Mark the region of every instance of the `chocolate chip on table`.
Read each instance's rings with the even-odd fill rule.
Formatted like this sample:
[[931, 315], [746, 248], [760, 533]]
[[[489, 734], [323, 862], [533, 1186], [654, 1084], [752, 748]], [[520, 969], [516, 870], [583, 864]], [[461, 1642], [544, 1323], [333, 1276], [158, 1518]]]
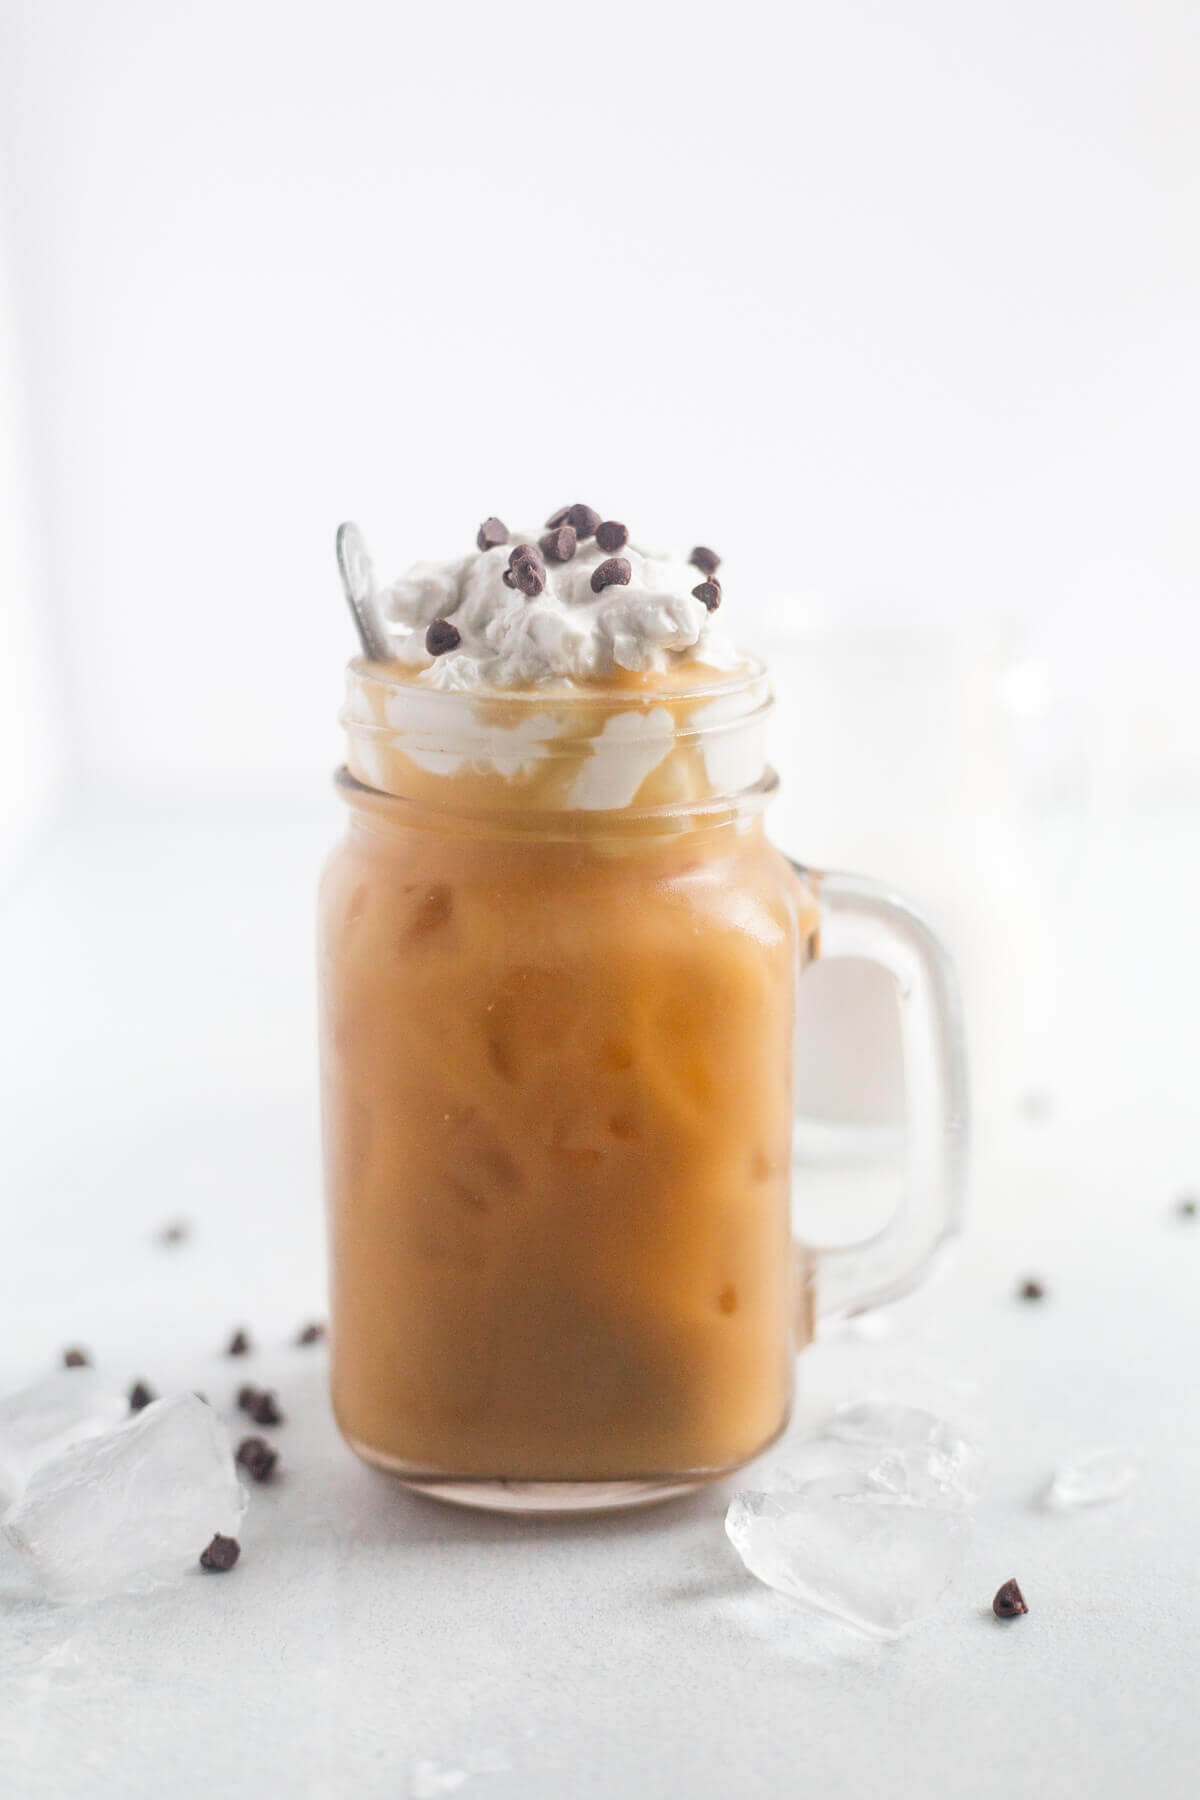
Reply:
[[554, 529], [566, 522], [572, 509], [571, 504], [557, 509], [545, 522], [546, 529]]
[[695, 546], [690, 553], [689, 562], [698, 568], [707, 576], [713, 575], [720, 564], [721, 558], [712, 550], [704, 546]]
[[506, 544], [509, 539], [509, 531], [501, 520], [494, 516], [490, 516], [480, 525], [476, 540], [478, 549], [483, 551]]
[[714, 580], [708, 580], [695, 587], [692, 591], [692, 596], [701, 602], [710, 612], [716, 610], [721, 603], [722, 591], [720, 584]]
[[252, 1413], [258, 1400], [260, 1391], [254, 1385], [246, 1384], [239, 1389], [236, 1397], [238, 1409]]
[[599, 564], [593, 571], [590, 584], [593, 591], [597, 593], [612, 585], [629, 585], [632, 575], [631, 564], [627, 558], [619, 557], [612, 557]]
[[451, 622], [443, 618], [437, 618], [430, 623], [425, 634], [425, 646], [430, 655], [437, 657], [458, 647], [461, 642], [461, 635], [457, 627]]
[[628, 530], [624, 524], [612, 520], [600, 522], [595, 533], [598, 547], [608, 554], [613, 554], [624, 548], [628, 540]]
[[568, 524], [564, 524], [548, 532], [539, 540], [539, 547], [548, 560], [558, 563], [565, 563], [575, 555], [577, 547], [577, 535], [573, 527]]
[[261, 1390], [255, 1394], [252, 1404], [247, 1409], [257, 1424], [264, 1426], [278, 1426], [284, 1424], [284, 1416], [278, 1405], [277, 1398], [272, 1390]]
[[1189, 1195], [1182, 1196], [1177, 1200], [1175, 1208], [1176, 1216], [1182, 1219], [1194, 1219], [1200, 1211], [1200, 1203], [1195, 1196]]
[[310, 1346], [323, 1341], [326, 1335], [326, 1326], [320, 1322], [314, 1321], [305, 1325], [296, 1336], [295, 1343], [299, 1346]]
[[522, 544], [515, 549], [510, 558], [510, 565], [503, 578], [506, 585], [516, 588], [531, 598], [541, 593], [546, 585], [546, 567], [540, 551], [534, 545]]
[[257, 1436], [248, 1436], [238, 1446], [235, 1460], [255, 1482], [267, 1481], [278, 1463], [278, 1453], [264, 1438]]
[[240, 1555], [240, 1543], [235, 1539], [216, 1534], [200, 1556], [200, 1565], [206, 1570], [214, 1572], [227, 1572], [235, 1566]]
[[71, 1347], [64, 1351], [62, 1360], [64, 1367], [69, 1369], [90, 1366], [91, 1360], [89, 1354], [80, 1347]]
[[1046, 1297], [1046, 1289], [1042, 1282], [1034, 1278], [1027, 1278], [1021, 1285], [1018, 1291], [1019, 1297], [1023, 1300], [1033, 1302], [1040, 1301]]
[[1027, 1614], [1029, 1609], [1015, 1577], [1003, 1583], [994, 1596], [991, 1608], [998, 1619], [1008, 1619]]
[[131, 1388], [129, 1394], [129, 1406], [131, 1412], [138, 1412], [155, 1400], [157, 1396], [145, 1381], [138, 1380]]
[[230, 1356], [242, 1356], [248, 1354], [251, 1349], [250, 1339], [246, 1331], [239, 1327], [233, 1334], [227, 1347], [226, 1354]]

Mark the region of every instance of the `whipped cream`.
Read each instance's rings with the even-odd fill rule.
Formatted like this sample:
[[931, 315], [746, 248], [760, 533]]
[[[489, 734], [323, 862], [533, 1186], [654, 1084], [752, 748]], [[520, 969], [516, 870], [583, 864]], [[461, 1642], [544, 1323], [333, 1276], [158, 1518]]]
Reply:
[[[416, 670], [418, 680], [432, 687], [453, 690], [514, 687], [557, 681], [583, 683], [600, 681], [618, 670], [661, 673], [685, 661], [724, 671], [740, 667], [746, 661], [692, 590], [706, 578], [700, 569], [682, 560], [626, 544], [619, 554], [631, 564], [631, 582], [592, 592], [591, 573], [609, 557], [593, 538], [580, 541], [574, 557], [562, 564], [547, 560], [543, 592], [530, 598], [502, 581], [515, 545], [538, 544], [540, 532], [512, 533], [508, 544], [474, 551], [446, 562], [419, 562], [376, 598], [389, 628], [396, 660]], [[427, 626], [439, 617], [453, 622], [461, 639], [455, 648], [434, 658], [424, 645]]]

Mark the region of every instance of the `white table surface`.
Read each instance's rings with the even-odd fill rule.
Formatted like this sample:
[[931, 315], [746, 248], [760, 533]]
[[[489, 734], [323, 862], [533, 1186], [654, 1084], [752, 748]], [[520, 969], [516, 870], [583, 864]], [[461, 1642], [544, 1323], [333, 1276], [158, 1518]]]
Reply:
[[[281, 1481], [253, 1492], [237, 1571], [80, 1609], [51, 1607], [0, 1570], [0, 1791], [29, 1800], [50, 1796], [398, 1797], [441, 1790], [491, 1800], [515, 1796], [941, 1796], [1183, 1800], [1200, 1789], [1200, 1563], [1194, 1519], [1200, 1488], [1200, 1229], [1170, 1217], [1171, 1199], [1190, 1180], [1200, 1187], [1195, 836], [1160, 822], [1118, 841], [1054, 838], [1042, 861], [1055, 882], [1065, 1029], [1044, 1055], [1060, 1074], [1050, 1118], [1036, 1123], [990, 1103], [984, 1070], [971, 1225], [956, 1262], [935, 1285], [887, 1316], [877, 1333], [837, 1332], [802, 1357], [797, 1435], [833, 1404], [877, 1391], [941, 1407], [980, 1433], [992, 1463], [966, 1567], [936, 1616], [899, 1643], [880, 1646], [797, 1608], [746, 1577], [721, 1531], [728, 1488], [612, 1520], [520, 1522], [441, 1509], [359, 1465], [338, 1440], [324, 1400], [324, 1351], [287, 1347], [296, 1326], [324, 1310], [310, 971], [311, 880], [335, 824], [333, 805], [308, 815], [214, 803], [183, 815], [97, 808], [46, 845], [0, 913], [3, 1253], [0, 1269], [0, 1387], [7, 1390], [53, 1366], [64, 1344], [81, 1341], [117, 1379], [202, 1388], [227, 1411], [240, 1379], [276, 1384], [287, 1412]], [[1134, 1446], [1145, 1459], [1140, 1487], [1115, 1506], [1055, 1518], [1029, 1502], [1058, 1459], [1104, 1443]], [[1002, 1627], [988, 1609], [995, 1588], [1016, 1574], [1031, 1613]], [[195, 1239], [171, 1252], [152, 1244], [155, 1227], [180, 1214], [195, 1222]], [[263, 1348], [240, 1364], [219, 1353], [239, 1322]], [[1034, 1271], [1051, 1290], [1040, 1307], [1014, 1301], [1014, 1283]]]

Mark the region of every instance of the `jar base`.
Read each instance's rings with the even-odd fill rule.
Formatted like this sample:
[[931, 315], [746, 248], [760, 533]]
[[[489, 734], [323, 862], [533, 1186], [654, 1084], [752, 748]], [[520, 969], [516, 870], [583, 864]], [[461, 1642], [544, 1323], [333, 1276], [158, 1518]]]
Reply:
[[381, 1454], [350, 1438], [349, 1447], [365, 1462], [392, 1475], [412, 1491], [452, 1505], [486, 1511], [528, 1516], [557, 1516], [609, 1512], [654, 1505], [698, 1490], [728, 1471], [716, 1471], [677, 1478], [621, 1479], [602, 1481], [534, 1481], [426, 1476], [412, 1471], [411, 1466]]

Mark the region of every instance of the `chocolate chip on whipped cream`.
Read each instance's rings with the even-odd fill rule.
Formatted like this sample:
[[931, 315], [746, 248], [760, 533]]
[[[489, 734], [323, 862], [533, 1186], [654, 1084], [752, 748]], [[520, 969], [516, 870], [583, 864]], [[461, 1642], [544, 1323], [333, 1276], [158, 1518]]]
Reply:
[[620, 522], [609, 520], [601, 523], [597, 528], [595, 534], [597, 544], [607, 554], [613, 554], [624, 548], [628, 540], [628, 531], [626, 526]]
[[437, 618], [430, 623], [425, 634], [425, 646], [430, 655], [436, 657], [444, 654], [458, 647], [461, 641], [459, 630], [453, 623], [443, 618]]
[[528, 597], [537, 597], [546, 587], [546, 566], [540, 551], [534, 545], [526, 543], [517, 546], [511, 554], [509, 566], [503, 577], [504, 585], [518, 589]]
[[507, 544], [509, 537], [508, 529], [501, 520], [494, 516], [490, 516], [480, 525], [476, 540], [477, 548], [482, 551]]
[[547, 560], [560, 564], [568, 561], [575, 555], [578, 541], [574, 528], [568, 524], [564, 524], [548, 532], [539, 540], [539, 546]]
[[572, 527], [581, 541], [595, 536], [601, 522], [601, 515], [581, 502], [558, 509], [546, 522], [546, 527], [551, 530], [555, 529], [565, 523]]
[[611, 557], [598, 565], [592, 572], [590, 584], [593, 592], [599, 593], [609, 586], [628, 586], [632, 578], [632, 567], [630, 561], [623, 557]]
[[719, 582], [711, 579], [697, 585], [691, 590], [693, 597], [699, 600], [710, 612], [715, 611], [721, 602], [722, 590]]
[[698, 568], [707, 576], [711, 577], [720, 565], [721, 558], [712, 550], [704, 546], [697, 546], [692, 549], [689, 560], [692, 565]]

